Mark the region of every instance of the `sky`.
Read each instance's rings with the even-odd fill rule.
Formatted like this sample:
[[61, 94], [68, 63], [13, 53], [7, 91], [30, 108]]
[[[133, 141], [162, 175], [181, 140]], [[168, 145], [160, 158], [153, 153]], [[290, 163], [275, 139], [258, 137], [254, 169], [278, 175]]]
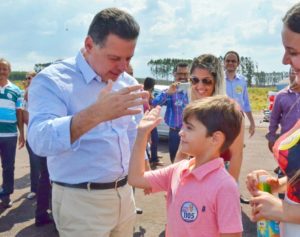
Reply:
[[13, 71], [31, 71], [36, 63], [45, 63], [75, 56], [83, 44], [90, 23], [97, 12], [108, 7], [117, 7], [128, 12], [137, 20], [141, 29], [140, 34], [132, 61], [135, 76], [144, 78], [151, 75], [150, 70], [147, 64], [151, 59], [168, 58], [177, 58], [192, 59], [204, 53], [211, 53], [217, 56], [222, 56], [229, 50], [235, 50], [242, 56], [251, 57], [258, 65], [258, 70], [267, 72], [280, 71], [288, 71], [288, 66], [282, 65], [281, 60], [284, 51], [281, 42], [282, 17], [291, 6], [298, 1], [294, 0], [226, 0], [219, 1], [203, 0], [42, 0], [1, 0], [0, 5], [0, 57], [4, 57], [11, 62]]

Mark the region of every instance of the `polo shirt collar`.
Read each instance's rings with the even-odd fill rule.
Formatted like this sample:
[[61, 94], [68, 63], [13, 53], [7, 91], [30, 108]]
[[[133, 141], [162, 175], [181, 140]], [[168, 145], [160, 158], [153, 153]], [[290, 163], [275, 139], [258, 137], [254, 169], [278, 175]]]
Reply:
[[80, 49], [76, 57], [76, 63], [81, 73], [82, 73], [83, 77], [87, 84], [91, 82], [93, 79], [97, 79], [97, 80], [101, 81], [101, 79], [91, 67], [87, 62], [82, 53]]
[[201, 180], [207, 175], [212, 172], [222, 167], [224, 167], [224, 160], [221, 158], [217, 158], [210, 161], [194, 169], [190, 172], [189, 169], [189, 167], [195, 163], [195, 158], [194, 158], [190, 160], [186, 164], [186, 165], [183, 170], [182, 174], [190, 174], [200, 181]]

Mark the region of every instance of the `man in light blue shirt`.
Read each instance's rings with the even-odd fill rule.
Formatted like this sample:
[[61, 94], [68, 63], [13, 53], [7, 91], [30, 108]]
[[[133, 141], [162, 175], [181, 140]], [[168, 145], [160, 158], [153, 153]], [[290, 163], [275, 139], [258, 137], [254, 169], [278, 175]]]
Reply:
[[125, 72], [133, 55], [139, 33], [139, 26], [132, 16], [125, 12], [115, 8], [110, 8], [101, 11], [94, 17], [84, 43], [84, 47], [75, 58], [70, 58], [52, 65], [40, 72], [32, 82], [29, 91], [29, 143], [36, 154], [47, 157], [50, 178], [53, 183], [52, 200], [53, 216], [60, 236], [132, 236], [135, 214], [135, 207], [131, 188], [127, 183], [127, 174], [132, 145], [136, 136], [136, 127], [142, 112], [142, 105], [148, 101], [148, 92], [141, 91], [142, 87], [136, 80]]
[[[12, 202], [10, 196], [14, 190], [14, 178], [15, 158], [17, 143], [18, 141], [19, 149], [24, 146], [24, 133], [22, 115], [22, 93], [20, 89], [15, 85], [8, 80], [9, 75], [11, 72], [11, 66], [9, 62], [4, 58], [0, 58], [0, 154], [2, 169], [2, 187], [0, 191], [0, 208], [8, 208], [12, 206]], [[19, 130], [19, 139], [18, 136], [18, 128]]]
[[232, 98], [239, 103], [240, 106], [243, 111], [247, 116], [250, 122], [249, 131], [250, 136], [253, 136], [255, 132], [255, 124], [251, 110], [251, 108], [249, 100], [247, 88], [247, 84], [245, 79], [244, 76], [236, 73], [238, 67], [240, 63], [240, 59], [238, 53], [234, 51], [228, 51], [225, 55], [224, 59], [224, 63], [226, 72], [226, 92], [228, 96]]

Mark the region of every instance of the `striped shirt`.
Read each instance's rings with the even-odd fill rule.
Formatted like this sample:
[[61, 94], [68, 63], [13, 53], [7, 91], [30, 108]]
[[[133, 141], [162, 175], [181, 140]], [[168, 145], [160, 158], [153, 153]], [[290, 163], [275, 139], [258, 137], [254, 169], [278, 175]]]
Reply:
[[17, 136], [17, 119], [16, 110], [22, 108], [22, 92], [19, 87], [9, 81], [8, 82], [4, 87], [0, 87], [0, 137], [8, 137]]

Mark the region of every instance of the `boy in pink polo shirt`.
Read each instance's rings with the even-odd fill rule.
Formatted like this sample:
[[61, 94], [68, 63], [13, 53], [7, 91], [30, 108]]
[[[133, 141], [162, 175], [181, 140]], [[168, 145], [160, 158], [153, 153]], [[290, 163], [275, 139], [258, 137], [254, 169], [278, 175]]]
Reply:
[[152, 189], [152, 192], [167, 191], [167, 222], [166, 237], [180, 237], [184, 236], [195, 237], [241, 237], [243, 232], [238, 188], [235, 181], [227, 172], [224, 167], [224, 163], [220, 154], [230, 146], [239, 133], [241, 128], [242, 116], [234, 101], [224, 96], [214, 96], [195, 101], [189, 104], [184, 111], [184, 123], [180, 132], [181, 140], [181, 151], [193, 157], [192, 159], [179, 162], [158, 170], [145, 172], [144, 161], [144, 155], [146, 147], [148, 135], [154, 127], [158, 125], [161, 120], [160, 113], [160, 106], [145, 114], [138, 127], [138, 133], [130, 162], [128, 180], [131, 185], [139, 188], [148, 189]]

